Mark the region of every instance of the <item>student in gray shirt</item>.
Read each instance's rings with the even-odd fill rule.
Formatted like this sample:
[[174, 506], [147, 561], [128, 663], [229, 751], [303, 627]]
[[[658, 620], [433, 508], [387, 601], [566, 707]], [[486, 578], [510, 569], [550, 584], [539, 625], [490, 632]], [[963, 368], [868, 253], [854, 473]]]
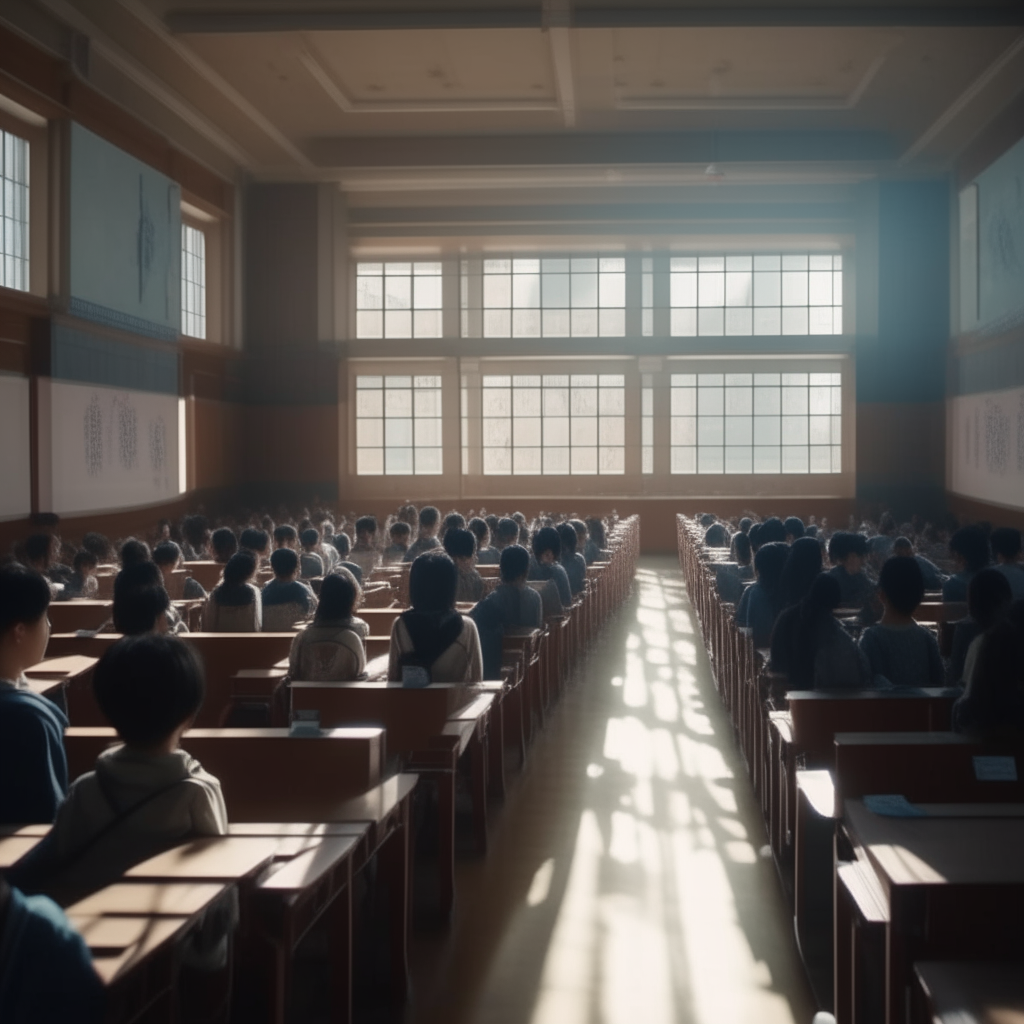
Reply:
[[935, 635], [913, 620], [913, 614], [923, 599], [925, 589], [921, 570], [914, 559], [892, 557], [885, 562], [880, 573], [879, 592], [884, 612], [879, 623], [868, 628], [861, 637], [860, 646], [867, 659], [874, 677], [882, 677], [897, 688], [938, 687], [943, 686], [944, 668]]
[[940, 591], [946, 578], [935, 564], [922, 555], [915, 553], [912, 542], [907, 537], [899, 537], [893, 543], [892, 552], [893, 556], [914, 559], [921, 571], [926, 591]]

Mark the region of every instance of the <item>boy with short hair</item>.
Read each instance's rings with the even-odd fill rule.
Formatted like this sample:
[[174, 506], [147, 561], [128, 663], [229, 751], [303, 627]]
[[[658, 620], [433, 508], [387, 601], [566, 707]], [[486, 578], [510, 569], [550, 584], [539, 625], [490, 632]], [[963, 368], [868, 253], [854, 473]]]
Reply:
[[496, 528], [492, 532], [492, 543], [499, 553], [499, 558], [502, 550], [509, 545], [517, 544], [519, 539], [519, 524], [510, 517], [504, 517], [498, 521]]
[[944, 582], [942, 589], [944, 602], [963, 602], [967, 600], [968, 587], [972, 578], [990, 564], [990, 552], [989, 539], [984, 528], [977, 525], [968, 525], [955, 531], [949, 541], [949, 546], [957, 571]]
[[456, 603], [477, 603], [485, 596], [486, 587], [482, 578], [475, 568], [476, 541], [474, 535], [468, 530], [454, 528], [446, 531], [444, 539], [444, 549], [454, 562], [458, 571], [458, 582], [456, 596]]
[[211, 536], [211, 544], [213, 560], [221, 564], [226, 564], [238, 550], [238, 541], [233, 531], [225, 526], [214, 531]]
[[299, 560], [301, 575], [303, 579], [323, 577], [325, 570], [324, 561], [318, 550], [320, 542], [319, 532], [312, 526], [302, 531], [299, 539], [302, 547], [302, 553]]
[[76, 779], [47, 836], [7, 872], [11, 882], [28, 891], [51, 890], [79, 894], [91, 893], [119, 879], [129, 868], [192, 837], [225, 835], [228, 819], [219, 782], [178, 745], [200, 709], [204, 694], [203, 668], [196, 652], [184, 642], [172, 636], [148, 634], [122, 638], [105, 652], [95, 668], [93, 686], [100, 708], [124, 744], [102, 751], [93, 770]]
[[534, 536], [532, 541], [533, 555], [530, 566], [528, 579], [532, 581], [552, 581], [556, 589], [561, 608], [566, 609], [572, 606], [572, 595], [569, 580], [565, 570], [560, 563], [561, 543], [558, 533], [553, 527], [542, 527]]
[[944, 681], [944, 669], [937, 642], [933, 634], [913, 620], [913, 614], [923, 599], [925, 591], [923, 576], [919, 567], [913, 559], [893, 557], [884, 562], [879, 579], [879, 593], [884, 612], [879, 623], [868, 627], [861, 637], [860, 646], [869, 663], [873, 677], [882, 677], [897, 688], [940, 687]]
[[284, 548], [295, 550], [299, 547], [298, 542], [298, 533], [295, 527], [289, 524], [283, 524], [276, 527], [274, 531], [274, 543], [277, 550]]
[[993, 530], [990, 540], [992, 550], [997, 562], [996, 570], [1006, 577], [1010, 583], [1013, 600], [1024, 599], [1024, 567], [1020, 560], [1022, 544], [1020, 531], [1014, 528], [1002, 527]]
[[271, 554], [271, 566], [274, 572], [274, 579], [265, 584], [261, 592], [263, 615], [262, 630], [268, 632], [279, 632], [291, 630], [296, 622], [309, 617], [316, 609], [317, 599], [309, 585], [299, 580], [299, 556], [290, 548], [280, 548]]
[[500, 558], [500, 552], [495, 548], [491, 546], [491, 533], [486, 521], [479, 517], [474, 517], [469, 520], [467, 528], [474, 535], [477, 544], [476, 559], [477, 563], [486, 565], [499, 564]]
[[[873, 610], [876, 588], [864, 571], [864, 563], [867, 556], [867, 539], [862, 534], [837, 530], [829, 540], [828, 554], [833, 566], [829, 571], [840, 583], [841, 593], [840, 608], [867, 610], [868, 614], [877, 617], [877, 612]], [[762, 529], [761, 540], [765, 536]]]
[[50, 633], [47, 611], [50, 601], [50, 590], [45, 578], [15, 562], [0, 568], [0, 824], [51, 823], [67, 790], [68, 774], [62, 735], [69, 722], [57, 705], [29, 689], [23, 672], [43, 660]]
[[[152, 560], [160, 570], [163, 577], [165, 589], [170, 593], [173, 573], [182, 565], [182, 551], [176, 543], [168, 540], [160, 543], [153, 549]], [[183, 582], [182, 598], [186, 600], [206, 599], [207, 593], [200, 583], [191, 576], [187, 576]]]
[[419, 531], [417, 539], [408, 549], [403, 559], [404, 562], [412, 562], [421, 554], [440, 547], [440, 543], [437, 538], [440, 522], [440, 514], [438, 508], [431, 506], [427, 506], [420, 510], [418, 519], [419, 525]]
[[171, 603], [164, 586], [152, 585], [128, 589], [123, 589], [121, 593], [115, 595], [113, 606], [113, 627], [116, 632], [129, 636], [154, 633], [158, 634], [188, 632], [187, 626], [171, 613]]
[[921, 570], [926, 591], [934, 591], [941, 590], [945, 577], [934, 563], [922, 555], [915, 553], [913, 544], [907, 537], [903, 536], [894, 539], [892, 547], [892, 553], [894, 557], [912, 558]]
[[68, 600], [77, 598], [88, 599], [95, 598], [98, 591], [98, 580], [94, 574], [98, 564], [96, 557], [92, 552], [82, 548], [74, 555], [72, 576], [65, 586], [63, 597]]
[[378, 527], [377, 518], [371, 514], [357, 518], [355, 525], [356, 541], [349, 554], [349, 560], [360, 566], [365, 578], [381, 562], [381, 557], [376, 545], [376, 538]]
[[258, 566], [269, 558], [270, 550], [270, 535], [262, 529], [248, 528], [243, 531], [239, 540], [239, 549], [251, 551], [257, 558]]
[[390, 545], [383, 551], [383, 564], [390, 565], [403, 562], [409, 547], [409, 539], [411, 535], [411, 529], [408, 523], [398, 520], [392, 524], [389, 530]]
[[559, 562], [565, 570], [569, 580], [571, 592], [574, 597], [579, 594], [585, 589], [587, 566], [585, 559], [576, 549], [577, 541], [577, 533], [570, 523], [561, 523], [556, 527], [561, 543], [561, 551]]

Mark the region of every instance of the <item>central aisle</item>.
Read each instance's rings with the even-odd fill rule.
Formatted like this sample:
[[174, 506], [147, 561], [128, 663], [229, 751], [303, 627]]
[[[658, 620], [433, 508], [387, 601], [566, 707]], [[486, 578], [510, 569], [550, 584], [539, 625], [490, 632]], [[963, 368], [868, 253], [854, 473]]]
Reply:
[[717, 694], [676, 560], [667, 558], [641, 558], [634, 594], [611, 620], [531, 749], [526, 774], [512, 777], [508, 804], [495, 812], [488, 856], [458, 865], [456, 916], [448, 936], [420, 936], [412, 1020], [453, 1024], [809, 1024], [814, 1012], [771, 861], [760, 857], [761, 821]]

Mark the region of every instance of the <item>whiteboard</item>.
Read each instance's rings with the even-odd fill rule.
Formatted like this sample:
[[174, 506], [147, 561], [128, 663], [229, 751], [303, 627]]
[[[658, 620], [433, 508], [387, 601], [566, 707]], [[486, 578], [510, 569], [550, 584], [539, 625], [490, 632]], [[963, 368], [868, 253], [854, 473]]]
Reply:
[[0, 518], [21, 518], [31, 513], [31, 469], [29, 380], [25, 377], [0, 374], [0, 492]]
[[954, 397], [949, 400], [948, 427], [950, 460], [949, 471], [949, 490], [979, 500], [1024, 510], [1024, 387], [1011, 389]]
[[185, 456], [179, 441], [183, 411], [178, 396], [54, 381], [50, 384], [52, 511], [63, 514], [124, 508], [162, 502], [178, 496], [182, 474], [179, 460]]

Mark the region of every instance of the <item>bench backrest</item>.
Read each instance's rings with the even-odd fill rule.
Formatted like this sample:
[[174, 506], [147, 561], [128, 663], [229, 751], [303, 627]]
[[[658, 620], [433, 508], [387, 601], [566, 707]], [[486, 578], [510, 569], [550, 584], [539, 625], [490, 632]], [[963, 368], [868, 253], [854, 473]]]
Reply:
[[[949, 732], [841, 732], [834, 739], [834, 776], [838, 807], [844, 799], [858, 798], [868, 794], [901, 794], [912, 802], [948, 803], [1003, 802], [1024, 802], [1024, 745], [989, 744]], [[981, 756], [1011, 757], [1015, 759], [1017, 781], [991, 781], [978, 778], [974, 758]]]
[[[317, 821], [321, 818], [307, 816], [317, 809], [361, 794], [379, 784], [382, 778], [384, 737], [380, 728], [341, 728], [324, 731], [321, 737], [291, 737], [286, 729], [192, 729], [183, 736], [182, 745], [210, 773], [220, 780], [230, 821]], [[64, 736], [71, 778], [91, 770], [100, 751], [118, 741], [113, 728], [69, 728]]]
[[48, 611], [52, 634], [72, 633], [78, 630], [96, 630], [112, 616], [113, 600], [76, 599], [69, 601], [51, 602]]
[[907, 731], [939, 731], [950, 729], [952, 704], [959, 692], [953, 688], [891, 691], [788, 691], [787, 696], [793, 729], [793, 740], [796, 751], [805, 754], [807, 767], [832, 767], [833, 739], [838, 731], [863, 731], [884, 732]]

